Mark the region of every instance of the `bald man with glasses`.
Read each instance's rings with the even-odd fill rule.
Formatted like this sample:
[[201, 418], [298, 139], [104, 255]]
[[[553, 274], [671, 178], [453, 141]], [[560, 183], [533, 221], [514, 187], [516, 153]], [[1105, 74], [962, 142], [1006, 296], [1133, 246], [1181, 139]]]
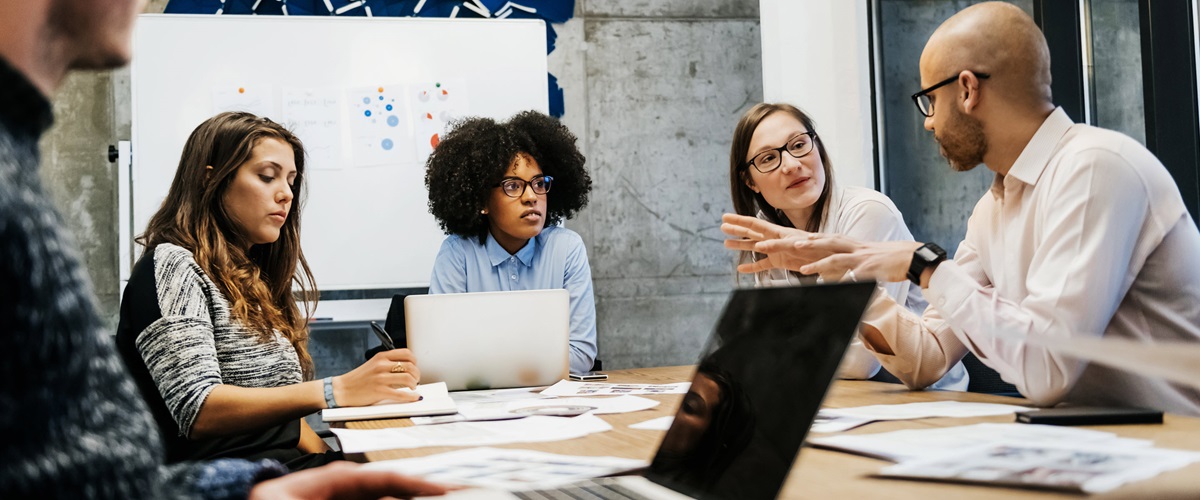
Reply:
[[1063, 403], [1146, 407], [1200, 416], [1200, 391], [1066, 357], [1019, 340], [1028, 334], [1074, 337], [1108, 337], [1142, 341], [1200, 341], [1200, 232], [1187, 212], [1178, 189], [1165, 167], [1141, 143], [1115, 132], [1075, 123], [1052, 102], [1049, 51], [1044, 37], [1030, 16], [1008, 3], [988, 2], [966, 8], [943, 23], [930, 38], [920, 58], [922, 89], [912, 97], [953, 171], [968, 171], [983, 163], [996, 177], [971, 214], [965, 238], [951, 260], [934, 242], [859, 242], [843, 236], [814, 234], [774, 227], [758, 219], [726, 215], [722, 229], [733, 238], [725, 246], [768, 254], [768, 258], [738, 268], [745, 273], [781, 267], [836, 280], [846, 275], [892, 282], [908, 279], [921, 286], [931, 306], [920, 316], [879, 295], [864, 316], [863, 340], [888, 370], [913, 388], [929, 385], [970, 351], [1033, 402], [1045, 406]]

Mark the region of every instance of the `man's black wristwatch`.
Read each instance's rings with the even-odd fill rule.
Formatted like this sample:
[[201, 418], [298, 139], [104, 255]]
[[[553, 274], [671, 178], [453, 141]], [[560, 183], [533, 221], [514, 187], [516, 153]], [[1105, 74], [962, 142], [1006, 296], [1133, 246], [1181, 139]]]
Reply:
[[933, 243], [926, 243], [915, 251], [907, 275], [908, 279], [919, 286], [922, 273], [925, 269], [936, 266], [939, 263], [947, 259], [947, 253], [939, 246]]

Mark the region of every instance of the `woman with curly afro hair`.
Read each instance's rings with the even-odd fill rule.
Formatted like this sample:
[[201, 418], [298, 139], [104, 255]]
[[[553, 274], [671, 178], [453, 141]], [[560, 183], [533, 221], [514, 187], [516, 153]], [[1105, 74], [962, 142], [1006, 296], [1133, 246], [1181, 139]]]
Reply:
[[425, 182], [429, 193], [429, 208], [447, 235], [437, 255], [429, 288], [430, 294], [566, 288], [570, 296], [570, 371], [578, 374], [592, 369], [596, 354], [595, 308], [589, 263], [583, 241], [577, 233], [557, 225], [585, 206], [591, 185], [584, 158], [576, 146], [576, 137], [558, 121], [539, 112], [525, 111], [500, 124], [488, 118], [471, 118], [457, 122], [428, 158]]

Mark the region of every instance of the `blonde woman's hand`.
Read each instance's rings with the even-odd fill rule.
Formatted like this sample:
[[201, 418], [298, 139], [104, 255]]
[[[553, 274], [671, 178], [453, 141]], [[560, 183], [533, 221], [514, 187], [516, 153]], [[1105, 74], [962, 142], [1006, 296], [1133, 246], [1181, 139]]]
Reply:
[[[819, 274], [827, 279], [836, 279], [845, 275], [849, 272], [858, 280], [872, 279], [881, 282], [899, 282], [907, 280], [907, 273], [913, 257], [913, 253], [923, 243], [910, 241], [862, 242], [839, 235], [813, 234], [806, 238], [789, 242], [790, 248], [785, 251], [814, 255], [824, 254], [826, 256], [796, 269], [804, 274]], [[764, 245], [764, 250], [775, 251], [783, 251], [772, 246]]]
[[343, 375], [334, 378], [334, 398], [340, 406], [364, 406], [383, 402], [396, 403], [417, 401], [420, 396], [414, 392], [405, 389], [414, 389], [420, 380], [420, 372], [414, 354], [409, 349], [395, 349], [378, 353], [359, 367]]
[[730, 249], [748, 251], [753, 251], [753, 243], [769, 240], [807, 236], [808, 232], [793, 228], [784, 227], [759, 218], [727, 213], [723, 215], [721, 229], [724, 233], [736, 239], [725, 240], [725, 246]]
[[776, 268], [797, 271], [803, 266], [828, 256], [829, 252], [797, 249], [795, 243], [806, 240], [814, 234], [802, 230], [784, 227], [758, 218], [726, 213], [723, 217], [722, 231], [731, 236], [738, 238], [725, 240], [725, 246], [731, 249], [764, 254], [766, 258], [738, 265], [738, 271], [744, 273], [754, 273]]

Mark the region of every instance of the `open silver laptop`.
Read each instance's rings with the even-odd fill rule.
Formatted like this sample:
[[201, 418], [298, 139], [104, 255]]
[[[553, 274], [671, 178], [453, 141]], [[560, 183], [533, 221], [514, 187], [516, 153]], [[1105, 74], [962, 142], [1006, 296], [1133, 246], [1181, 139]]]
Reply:
[[454, 500], [479, 499], [676, 499], [763, 500], [776, 498], [782, 488], [875, 287], [874, 282], [734, 290], [700, 360], [690, 388], [645, 475], [602, 478], [554, 489], [510, 492], [477, 489], [455, 491], [446, 497]]
[[450, 391], [549, 385], [568, 377], [569, 311], [569, 293], [563, 289], [421, 295], [406, 296], [404, 304], [407, 344], [416, 356], [423, 383], [444, 381]]

